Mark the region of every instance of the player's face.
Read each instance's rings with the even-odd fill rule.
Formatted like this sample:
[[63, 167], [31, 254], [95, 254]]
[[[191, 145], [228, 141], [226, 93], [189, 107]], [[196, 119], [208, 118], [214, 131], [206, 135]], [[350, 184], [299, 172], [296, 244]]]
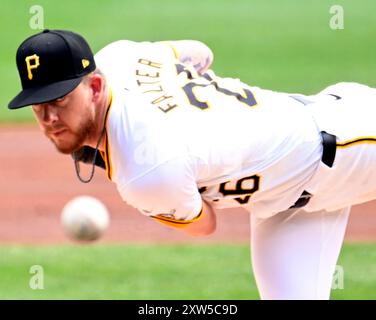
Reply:
[[80, 148], [84, 142], [91, 138], [95, 131], [95, 115], [92, 100], [92, 90], [83, 80], [74, 90], [64, 97], [48, 102], [32, 106], [34, 114], [38, 122], [40, 127], [44, 133], [54, 144], [59, 151], [63, 153], [68, 154]]

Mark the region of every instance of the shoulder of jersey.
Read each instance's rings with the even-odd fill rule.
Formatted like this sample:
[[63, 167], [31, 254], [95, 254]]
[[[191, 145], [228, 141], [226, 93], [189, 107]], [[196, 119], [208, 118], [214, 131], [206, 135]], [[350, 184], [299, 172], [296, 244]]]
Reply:
[[119, 40], [108, 44], [101, 49], [95, 54], [95, 59], [100, 58], [105, 55], [111, 52], [122, 50], [129, 48], [135, 45], [135, 42], [127, 40]]

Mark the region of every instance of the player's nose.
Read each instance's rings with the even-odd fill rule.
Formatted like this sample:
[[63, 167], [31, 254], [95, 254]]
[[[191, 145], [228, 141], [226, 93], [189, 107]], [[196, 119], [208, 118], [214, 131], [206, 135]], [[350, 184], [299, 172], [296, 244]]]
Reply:
[[50, 124], [56, 122], [58, 119], [58, 112], [57, 108], [53, 105], [47, 102], [48, 103], [43, 103], [36, 106], [36, 107], [39, 111], [40, 120], [44, 123], [46, 124]]

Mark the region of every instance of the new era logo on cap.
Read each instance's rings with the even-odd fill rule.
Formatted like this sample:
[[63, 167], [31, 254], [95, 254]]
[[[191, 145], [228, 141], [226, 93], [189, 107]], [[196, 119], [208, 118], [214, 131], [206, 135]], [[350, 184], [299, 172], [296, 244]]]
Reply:
[[95, 70], [96, 67], [92, 52], [88, 44], [84, 38], [78, 34], [69, 31], [61, 30], [46, 30], [28, 38], [21, 44], [17, 51], [16, 58], [17, 66], [23, 90], [9, 103], [8, 108], [14, 109], [34, 104], [38, 104], [60, 98], [76, 88], [84, 76]]
[[82, 65], [84, 69], [90, 65], [90, 61], [86, 59], [82, 59]]

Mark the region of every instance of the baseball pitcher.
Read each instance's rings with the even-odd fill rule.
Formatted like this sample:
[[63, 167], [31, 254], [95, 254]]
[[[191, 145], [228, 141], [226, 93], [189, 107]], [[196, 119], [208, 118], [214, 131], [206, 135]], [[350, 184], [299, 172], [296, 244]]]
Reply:
[[205, 44], [193, 40], [158, 42], [135, 42], [123, 40], [111, 43], [99, 51], [94, 57], [87, 42], [77, 33], [59, 30], [45, 30], [26, 39], [17, 50], [17, 64], [23, 89], [9, 104], [10, 110], [30, 105], [42, 130], [60, 152], [73, 155], [78, 176], [83, 181], [90, 181], [79, 174], [80, 162], [90, 163], [105, 169], [110, 180], [115, 183], [123, 200], [154, 220], [193, 235], [206, 235], [215, 231], [215, 209], [242, 207], [251, 214], [251, 249], [253, 268], [262, 299], [329, 299], [333, 274], [341, 247], [351, 206], [376, 198], [376, 89], [354, 83], [338, 83], [313, 96], [276, 92], [248, 85], [238, 79], [218, 77], [210, 68], [214, 55]]

